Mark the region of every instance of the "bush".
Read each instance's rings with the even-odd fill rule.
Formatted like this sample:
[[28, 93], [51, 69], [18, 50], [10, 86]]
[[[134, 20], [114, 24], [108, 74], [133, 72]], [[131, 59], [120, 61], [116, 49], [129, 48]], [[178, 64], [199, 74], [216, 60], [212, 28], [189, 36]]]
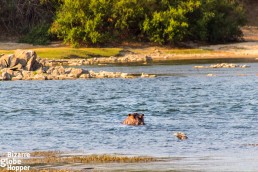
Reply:
[[111, 1], [97, 0], [63, 0], [63, 4], [57, 14], [57, 18], [52, 25], [51, 32], [61, 38], [67, 43], [71, 43], [75, 47], [79, 46], [79, 45], [84, 43], [89, 44], [95, 44], [104, 42], [108, 38], [110, 31], [113, 27], [109, 27], [110, 23], [109, 18], [111, 11], [112, 4]]
[[82, 44], [99, 44], [118, 40], [122, 41], [131, 39], [152, 41], [161, 44], [172, 44], [186, 40], [196, 40], [214, 42], [223, 42], [235, 40], [241, 38], [241, 32], [240, 27], [245, 24], [245, 17], [243, 7], [235, 0], [105, 0], [63, 0], [59, 10], [57, 12], [56, 18], [51, 27], [51, 33], [56, 35], [60, 38], [76, 47]]
[[24, 36], [18, 41], [24, 43], [29, 43], [35, 45], [45, 45], [49, 44], [50, 40], [50, 35], [48, 29], [49, 31], [50, 26], [46, 24], [47, 25], [40, 24], [42, 25], [38, 25], [31, 29], [31, 31]]
[[207, 24], [207, 40], [210, 42], [222, 42], [235, 41], [239, 39], [242, 35], [241, 29], [240, 27], [244, 25], [246, 23], [246, 19], [244, 10], [242, 6], [237, 3], [237, 1], [231, 0], [214, 0], [209, 5], [208, 3], [206, 8], [205, 9], [213, 12], [214, 14], [209, 20]]
[[246, 22], [246, 18], [245, 13], [243, 6], [234, 0], [208, 0], [210, 1], [203, 2], [201, 7], [197, 9], [190, 14], [186, 15], [189, 20], [189, 38], [192, 39], [211, 42], [215, 43], [222, 42], [235, 41], [242, 37], [241, 26], [244, 26]]
[[143, 29], [146, 33], [148, 37], [151, 41], [156, 42], [161, 44], [168, 43], [174, 43], [176, 42], [181, 41], [187, 36], [189, 24], [188, 23], [188, 19], [186, 16], [186, 14], [194, 10], [200, 6], [200, 2], [198, 1], [184, 1], [171, 3], [167, 0], [163, 0], [161, 5], [161, 9], [156, 9], [150, 16], [145, 18]]
[[135, 37], [137, 38], [141, 33], [141, 27], [145, 18], [144, 8], [142, 4], [141, 5], [142, 0], [116, 0], [113, 2], [112, 13], [110, 19], [111, 20], [114, 27], [113, 34], [114, 35], [122, 39], [132, 39]]

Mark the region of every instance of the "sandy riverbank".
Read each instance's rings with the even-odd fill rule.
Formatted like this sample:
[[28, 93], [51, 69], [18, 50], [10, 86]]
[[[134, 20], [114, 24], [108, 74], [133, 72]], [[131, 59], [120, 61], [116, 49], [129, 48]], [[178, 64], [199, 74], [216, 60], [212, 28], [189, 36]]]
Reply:
[[[123, 155], [114, 154], [106, 155], [108, 154], [96, 155], [89, 155], [77, 152], [78, 153], [69, 153], [50, 151], [43, 151], [39, 152], [24, 153], [30, 158], [21, 158], [21, 165], [29, 167], [29, 171], [34, 172], [38, 171], [45, 172], [89, 172], [105, 172], [126, 171], [130, 172], [141, 171], [141, 172], [148, 171], [156, 171], [163, 172], [167, 171], [176, 172], [189, 172], [205, 171], [209, 172], [220, 171], [228, 171], [229, 168], [231, 172], [232, 171], [254, 171], [252, 167], [247, 168], [235, 163], [239, 162], [237, 157], [228, 157], [206, 156], [180, 157], [154, 157]], [[0, 172], [4, 172], [9, 171], [4, 168], [0, 168]], [[252, 164], [252, 161], [248, 162], [248, 163]], [[5, 154], [0, 157], [5, 157]]]

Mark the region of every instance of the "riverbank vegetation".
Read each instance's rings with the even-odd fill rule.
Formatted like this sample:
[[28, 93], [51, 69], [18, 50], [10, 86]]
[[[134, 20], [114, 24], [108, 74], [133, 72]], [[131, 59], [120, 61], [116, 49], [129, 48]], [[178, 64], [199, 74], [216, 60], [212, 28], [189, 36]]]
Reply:
[[[98, 155], [94, 154], [90, 155], [71, 155], [56, 151], [44, 151], [40, 152], [34, 152], [30, 153], [30, 158], [22, 160], [22, 165], [31, 167], [30, 171], [79, 171], [81, 170], [76, 170], [76, 167], [78, 167], [81, 165], [93, 164], [116, 163], [142, 163], [155, 162], [160, 161], [157, 159], [152, 157], [142, 156], [134, 156], [112, 155], [104, 154]], [[4, 168], [0, 168], [0, 172], [9, 171]], [[74, 167], [75, 169], [73, 169], [70, 167]], [[69, 169], [64, 169], [68, 167]], [[94, 170], [94, 168], [91, 169]]]
[[209, 42], [213, 43], [235, 41], [241, 39], [242, 33], [240, 29], [246, 22], [245, 10], [241, 2], [246, 2], [251, 0], [189, 0], [116, 0], [108, 0], [106, 1], [98, 0], [26, 0], [22, 1], [18, 0], [9, 1], [5, 0], [0, 2], [0, 30], [3, 36], [11, 36], [16, 35], [21, 42], [37, 44], [47, 44], [51, 41], [57, 39], [62, 41], [75, 47], [84, 46], [103, 46], [113, 43], [119, 43], [123, 41], [148, 42], [153, 42], [162, 45], [166, 44], [173, 45], [189, 40]]
[[65, 155], [65, 154], [61, 152], [45, 151], [47, 152], [42, 151], [44, 152], [32, 152], [31, 154], [31, 158], [24, 161], [27, 164], [34, 166], [41, 164], [42, 165], [43, 164], [47, 165], [59, 163], [63, 164], [76, 163], [138, 163], [149, 162], [158, 161], [154, 158], [141, 156], [143, 157], [136, 156], [134, 156], [128, 157], [130, 156], [114, 155], [103, 154], [99, 155], [95, 154], [89, 155]]
[[[93, 57], [103, 57], [118, 56], [121, 50], [123, 49], [119, 48], [79, 48], [61, 47], [53, 48], [49, 47], [45, 47], [43, 48], [29, 48], [32, 50], [36, 51], [38, 56], [50, 59], [63, 59], [78, 58], [85, 59]], [[14, 50], [1, 50], [0, 48], [0, 54], [12, 54], [15, 52], [15, 48]]]

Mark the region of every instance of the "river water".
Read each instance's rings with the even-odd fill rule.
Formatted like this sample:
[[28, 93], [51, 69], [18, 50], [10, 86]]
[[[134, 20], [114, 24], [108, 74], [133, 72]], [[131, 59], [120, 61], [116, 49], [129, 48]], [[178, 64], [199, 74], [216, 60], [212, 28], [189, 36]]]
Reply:
[[[250, 63], [251, 68], [217, 69], [193, 69], [194, 64], [176, 65], [128, 66], [84, 67], [88, 69], [136, 73], [147, 73], [158, 74], [157, 78], [117, 79], [106, 79], [51, 81], [28, 81], [0, 82], [0, 101], [1, 105], [0, 112], [0, 137], [0, 151], [4, 153], [10, 151], [16, 151], [28, 152], [42, 150], [58, 150], [68, 152], [83, 152], [87, 154], [96, 153], [114, 153], [132, 155], [144, 155], [176, 159], [169, 164], [177, 169], [183, 169], [215, 171], [258, 171], [258, 145], [258, 133], [257, 129], [258, 123], [258, 63]], [[120, 123], [132, 112], [145, 113], [146, 126], [125, 126]], [[178, 131], [185, 132], [190, 139], [184, 141], [180, 141], [172, 135]], [[216, 76], [208, 78], [207, 74], [215, 74]]]

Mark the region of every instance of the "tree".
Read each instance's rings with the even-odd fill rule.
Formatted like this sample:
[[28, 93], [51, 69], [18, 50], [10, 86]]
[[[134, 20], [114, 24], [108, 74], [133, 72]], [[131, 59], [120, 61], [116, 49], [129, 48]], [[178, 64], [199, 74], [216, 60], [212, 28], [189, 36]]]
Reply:
[[158, 6], [157, 4], [157, 9], [149, 16], [147, 16], [144, 22], [144, 26], [143, 29], [146, 33], [151, 41], [156, 42], [161, 44], [168, 43], [174, 43], [180, 41], [181, 41], [187, 36], [188, 32], [189, 25], [188, 23], [188, 19], [186, 16], [186, 14], [190, 13], [200, 6], [200, 1], [196, 0], [194, 1], [190, 0], [182, 1], [176, 1], [162, 0]]
[[58, 8], [58, 0], [1, 0], [0, 3], [0, 26], [2, 26], [2, 30], [7, 31], [11, 33], [21, 34], [28, 31], [40, 23], [51, 23], [54, 15], [55, 15], [55, 9]]
[[145, 17], [144, 8], [142, 5], [142, 0], [115, 0], [113, 3], [111, 20], [112, 20], [115, 31], [112, 33], [123, 39], [127, 38], [126, 39], [134, 37], [138, 37], [138, 36], [141, 32], [141, 26], [143, 25], [144, 17]]
[[56, 19], [52, 25], [51, 31], [56, 34], [60, 38], [64, 39], [65, 42], [70, 43], [74, 46], [78, 46], [83, 43], [90, 44], [94, 44], [104, 42], [107, 38], [109, 34], [111, 29], [109, 26], [111, 22], [109, 19], [110, 14], [112, 5], [111, 1], [107, 0], [64, 0], [59, 11], [58, 10]]
[[[57, 10], [56, 18], [51, 27], [51, 33], [55, 34], [66, 42], [70, 43], [74, 46], [78, 46], [82, 44], [99, 44], [109, 42], [116, 40], [128, 40], [128, 39], [152, 41], [161, 44], [172, 44], [186, 40], [195, 40], [215, 42], [222, 42], [235, 40], [241, 37], [241, 32], [240, 28], [245, 22], [245, 17], [243, 7], [235, 0], [105, 0], [63, 0], [58, 11]], [[43, 0], [46, 1], [54, 1], [52, 0]]]
[[208, 32], [207, 40], [211, 42], [222, 42], [235, 41], [241, 37], [242, 35], [241, 29], [240, 27], [244, 25], [246, 22], [245, 12], [242, 5], [240, 5], [237, 1], [233, 0], [213, 0], [209, 2], [211, 3], [205, 6], [205, 10], [207, 10], [212, 11], [214, 15], [211, 17], [207, 24], [207, 28]]

